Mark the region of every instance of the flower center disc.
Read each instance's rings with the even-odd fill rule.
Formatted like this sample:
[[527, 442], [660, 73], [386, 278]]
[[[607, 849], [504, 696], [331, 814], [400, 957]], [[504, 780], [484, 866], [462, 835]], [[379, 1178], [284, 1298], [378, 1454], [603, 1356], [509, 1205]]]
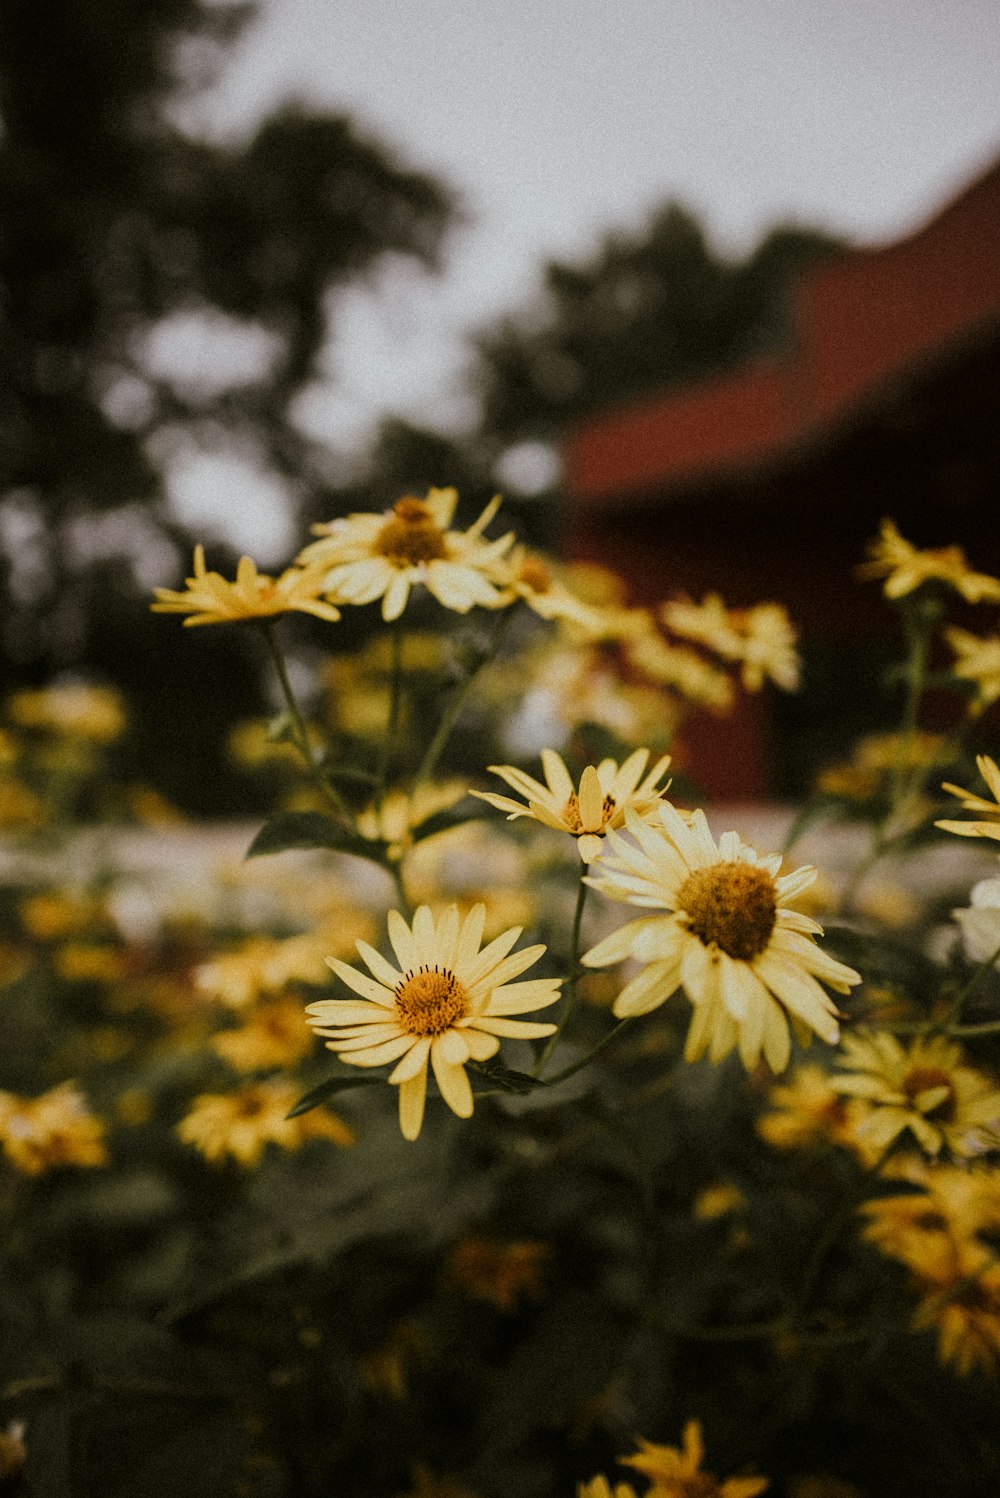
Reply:
[[549, 592], [552, 586], [552, 577], [547, 567], [538, 558], [526, 558], [522, 564], [518, 576], [518, 581], [538, 594], [545, 594]]
[[468, 996], [464, 987], [450, 970], [434, 970], [408, 975], [395, 994], [395, 1004], [398, 1021], [408, 1033], [419, 1036], [432, 1036], [441, 1034], [468, 1012]]
[[383, 525], [376, 538], [374, 548], [376, 552], [392, 561], [407, 565], [415, 565], [445, 558], [447, 554], [444, 535], [423, 503], [415, 498], [406, 497], [396, 503], [392, 517]]
[[[577, 793], [573, 791], [562, 810], [562, 817], [571, 831], [575, 835], [583, 835], [584, 829], [579, 807], [579, 801]], [[609, 795], [605, 795], [602, 805], [601, 830], [606, 826], [616, 810], [616, 800]]]
[[938, 1089], [947, 1089], [947, 1095], [932, 1108], [919, 1110], [929, 1119], [947, 1123], [953, 1121], [956, 1111], [956, 1101], [953, 1080], [947, 1072], [937, 1067], [916, 1067], [907, 1074], [902, 1084], [905, 1095], [912, 1104], [921, 1094]]
[[677, 892], [677, 910], [687, 915], [689, 929], [707, 944], [714, 944], [734, 959], [749, 961], [766, 949], [775, 925], [777, 906], [773, 879], [763, 868], [740, 862], [725, 862], [690, 873]]

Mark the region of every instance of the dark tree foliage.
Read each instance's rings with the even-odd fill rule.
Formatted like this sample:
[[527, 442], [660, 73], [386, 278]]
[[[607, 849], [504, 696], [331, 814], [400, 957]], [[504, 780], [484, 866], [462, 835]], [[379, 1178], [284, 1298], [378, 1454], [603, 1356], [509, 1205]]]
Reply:
[[477, 336], [484, 401], [483, 433], [498, 447], [527, 438], [554, 435], [570, 421], [720, 370], [781, 346], [790, 337], [788, 288], [805, 266], [838, 250], [839, 242], [819, 231], [793, 227], [775, 228], [744, 261], [727, 260], [714, 252], [697, 220], [677, 203], [668, 203], [655, 212], [639, 234], [608, 233], [593, 259], [575, 264], [552, 262], [546, 268], [541, 306], [502, 320]]
[[[146, 640], [137, 618], [149, 597], [128, 566], [103, 563], [98, 586], [88, 553], [135, 553], [166, 536], [188, 560], [191, 546], [166, 511], [162, 469], [185, 441], [243, 454], [290, 480], [306, 511], [324, 485], [321, 456], [290, 419], [295, 397], [316, 374], [317, 355], [336, 332], [336, 288], [364, 276], [385, 254], [405, 255], [433, 268], [454, 209], [449, 194], [430, 177], [403, 168], [384, 149], [364, 139], [348, 121], [290, 105], [263, 121], [249, 140], [210, 142], [183, 128], [178, 102], [209, 80], [256, 7], [194, 0], [7, 0], [0, 10], [0, 647], [16, 678], [37, 679], [60, 667], [127, 668], [128, 657], [108, 620]], [[187, 314], [236, 319], [272, 350], [263, 371], [241, 382], [183, 383], [156, 373], [147, 356], [149, 332], [165, 319]], [[128, 690], [148, 689], [148, 660], [144, 659], [118, 680]], [[162, 650], [181, 649], [177, 631], [157, 621]], [[101, 540], [87, 543], [101, 517]]]

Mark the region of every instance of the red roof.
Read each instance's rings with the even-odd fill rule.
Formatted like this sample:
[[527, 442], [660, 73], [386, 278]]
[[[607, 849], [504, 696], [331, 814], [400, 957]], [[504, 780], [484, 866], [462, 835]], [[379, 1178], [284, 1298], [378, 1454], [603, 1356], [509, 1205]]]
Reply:
[[737, 470], [774, 460], [844, 421], [893, 383], [1000, 325], [1000, 162], [912, 237], [880, 249], [850, 251], [806, 273], [796, 289], [794, 346], [782, 357], [759, 360], [741, 369], [590, 420], [569, 433], [564, 445], [565, 489], [581, 502], [596, 504], [632, 493], [690, 483], [714, 473]]

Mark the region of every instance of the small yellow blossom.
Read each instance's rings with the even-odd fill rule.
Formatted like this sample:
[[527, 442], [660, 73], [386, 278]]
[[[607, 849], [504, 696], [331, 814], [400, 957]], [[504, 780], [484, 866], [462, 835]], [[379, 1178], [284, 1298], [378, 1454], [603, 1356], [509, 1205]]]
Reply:
[[700, 605], [683, 598], [662, 605], [660, 616], [669, 631], [678, 636], [703, 645], [723, 659], [740, 666], [742, 684], [747, 691], [759, 691], [767, 678], [786, 691], [794, 691], [799, 685], [800, 665], [796, 649], [796, 634], [784, 606], [776, 603], [763, 603], [744, 609], [728, 609], [718, 594], [708, 594]]
[[659, 785], [670, 763], [670, 756], [663, 756], [643, 778], [649, 756], [648, 748], [634, 751], [620, 766], [613, 759], [605, 759], [597, 766], [586, 766], [577, 789], [562, 758], [549, 748], [541, 755], [546, 781], [545, 785], [514, 766], [489, 766], [490, 770], [525, 798], [524, 803], [492, 792], [472, 791], [474, 795], [508, 814], [507, 821], [528, 816], [553, 829], [575, 836], [580, 857], [587, 864], [600, 857], [605, 847], [605, 833], [623, 826], [629, 809], [642, 817], [650, 814], [660, 802], [667, 787]]
[[294, 981], [318, 986], [326, 980], [325, 957], [332, 945], [338, 950], [350, 950], [358, 931], [368, 932], [371, 924], [369, 918], [351, 919], [345, 912], [345, 923], [338, 931], [336, 919], [326, 921], [313, 931], [284, 939], [261, 937], [249, 938], [233, 951], [220, 953], [194, 970], [195, 987], [203, 994], [235, 1009], [242, 1008], [264, 995], [275, 994]]
[[692, 1419], [684, 1427], [682, 1448], [676, 1448], [640, 1439], [640, 1449], [634, 1455], [619, 1458], [621, 1462], [638, 1470], [651, 1480], [648, 1498], [701, 1498], [754, 1498], [770, 1486], [769, 1479], [761, 1477], [731, 1478], [721, 1481], [702, 1469], [704, 1451], [700, 1423]]
[[272, 617], [292, 611], [304, 612], [328, 621], [340, 619], [339, 610], [321, 596], [325, 590], [325, 570], [320, 567], [290, 567], [276, 579], [258, 572], [255, 562], [247, 555], [240, 558], [235, 582], [230, 582], [217, 572], [206, 570], [204, 547], [199, 544], [194, 552], [194, 576], [186, 579], [185, 589], [178, 591], [162, 587], [154, 589], [157, 601], [150, 608], [155, 612], [189, 614], [183, 625], [193, 626]]
[[54, 963], [56, 972], [68, 982], [93, 983], [109, 983], [117, 981], [127, 973], [130, 965], [128, 952], [112, 946], [78, 942], [71, 942], [60, 947], [56, 953]]
[[301, 1002], [294, 997], [286, 996], [257, 1006], [240, 1027], [219, 1032], [212, 1039], [212, 1047], [237, 1071], [246, 1072], [293, 1066], [312, 1050], [312, 1035], [303, 1019]]
[[934, 1328], [938, 1331], [938, 1356], [944, 1364], [953, 1366], [959, 1375], [966, 1376], [977, 1366], [987, 1373], [994, 1374], [1000, 1361], [1000, 1262], [991, 1251], [978, 1244], [958, 1242], [945, 1268], [941, 1267], [934, 1277], [922, 1279], [924, 1292], [915, 1311], [914, 1324], [915, 1329]]
[[833, 1086], [829, 1071], [814, 1063], [798, 1066], [785, 1083], [772, 1086], [768, 1093], [769, 1111], [761, 1115], [756, 1122], [757, 1133], [769, 1144], [778, 1149], [794, 1149], [825, 1143], [839, 1145], [867, 1159], [877, 1157], [877, 1152], [859, 1143], [857, 1135], [858, 1128], [870, 1109], [863, 1100], [843, 1097]]
[[734, 689], [729, 675], [701, 655], [687, 647], [668, 643], [657, 633], [651, 630], [625, 643], [625, 656], [633, 667], [658, 684], [677, 693], [687, 701], [722, 715], [730, 710], [734, 700]]
[[928, 582], [941, 582], [954, 589], [968, 602], [1000, 601], [1000, 580], [971, 570], [961, 549], [957, 546], [920, 550], [904, 539], [893, 521], [887, 519], [882, 522], [880, 536], [868, 545], [869, 561], [858, 568], [858, 576], [868, 579], [885, 578], [884, 591], [886, 597], [894, 600], [909, 594]]
[[298, 1099], [300, 1090], [295, 1083], [281, 1079], [270, 1080], [244, 1086], [229, 1094], [203, 1094], [195, 1098], [190, 1110], [177, 1126], [177, 1132], [182, 1141], [193, 1146], [212, 1164], [222, 1163], [227, 1156], [248, 1167], [257, 1166], [269, 1142], [287, 1151], [297, 1150], [307, 1138], [324, 1137], [344, 1148], [354, 1142], [354, 1132], [333, 1114], [317, 1109], [293, 1119], [286, 1117]]
[[320, 569], [328, 592], [340, 602], [358, 606], [382, 599], [381, 615], [388, 623], [403, 614], [413, 587], [422, 584], [443, 607], [464, 614], [475, 606], [497, 609], [509, 601], [493, 581], [498, 565], [513, 542], [513, 533], [487, 543], [482, 536], [500, 505], [499, 497], [495, 498], [466, 532], [449, 529], [458, 500], [456, 489], [430, 489], [424, 500], [406, 495], [388, 513], [357, 513], [312, 528], [322, 538], [305, 547], [298, 562]]
[[714, 1221], [732, 1214], [744, 1212], [747, 1206], [746, 1198], [740, 1190], [730, 1182], [721, 1181], [709, 1185], [701, 1189], [696, 1196], [692, 1208], [692, 1215], [696, 1221]]
[[20, 919], [26, 933], [40, 941], [56, 941], [85, 933], [107, 923], [106, 913], [98, 902], [88, 896], [57, 890], [43, 890], [22, 899], [19, 909]]
[[637, 1498], [634, 1488], [626, 1482], [615, 1483], [613, 1487], [605, 1475], [599, 1474], [588, 1482], [577, 1484], [577, 1498]]
[[19, 727], [87, 740], [98, 745], [110, 745], [121, 736], [126, 726], [126, 715], [120, 694], [115, 689], [79, 682], [54, 683], [46, 688], [18, 691], [9, 700], [7, 708], [11, 720]]
[[450, 1254], [446, 1271], [447, 1279], [471, 1297], [485, 1301], [504, 1313], [513, 1313], [524, 1300], [537, 1299], [542, 1294], [544, 1270], [551, 1257], [551, 1247], [543, 1242], [522, 1240], [505, 1242], [479, 1236], [470, 1236], [460, 1240]]
[[327, 963], [356, 996], [348, 1000], [321, 1000], [306, 1006], [309, 1022], [346, 1064], [368, 1068], [396, 1062], [388, 1081], [399, 1088], [400, 1127], [405, 1138], [417, 1139], [423, 1121], [429, 1065], [446, 1104], [458, 1117], [471, 1117], [474, 1098], [465, 1065], [469, 1060], [484, 1061], [497, 1053], [501, 1037], [532, 1039], [552, 1034], [556, 1026], [510, 1017], [551, 1005], [559, 998], [560, 978], [510, 982], [544, 954], [544, 944], [509, 955], [520, 934], [520, 927], [507, 931], [481, 950], [486, 908], [478, 904], [463, 920], [454, 904], [435, 920], [428, 905], [417, 907], [411, 928], [395, 909], [388, 913], [388, 934], [399, 968], [361, 940], [356, 945], [373, 978], [333, 957]]
[[874, 1107], [857, 1131], [857, 1139], [883, 1150], [908, 1128], [928, 1154], [935, 1155], [945, 1146], [960, 1157], [975, 1154], [987, 1144], [1000, 1142], [1000, 1093], [983, 1074], [964, 1064], [960, 1047], [943, 1036], [917, 1036], [906, 1049], [890, 1031], [858, 1031], [844, 1037], [842, 1065], [846, 1073], [833, 1078], [833, 1085], [841, 1094], [868, 1100]]
[[103, 1122], [91, 1113], [84, 1097], [74, 1084], [67, 1082], [35, 1098], [22, 1097], [0, 1091], [0, 1143], [9, 1162], [23, 1174], [34, 1175], [63, 1166], [99, 1167], [107, 1164]]
[[468, 792], [468, 781], [456, 777], [442, 782], [426, 782], [419, 786], [414, 794], [399, 791], [391, 792], [384, 797], [380, 807], [370, 805], [357, 814], [355, 821], [358, 832], [365, 838], [371, 840], [383, 839], [389, 843], [388, 856], [397, 861], [413, 845], [415, 831], [431, 818], [455, 806]]
[[543, 619], [572, 625], [587, 635], [599, 636], [604, 626], [603, 612], [586, 603], [574, 594], [561, 578], [556, 563], [518, 544], [496, 570], [495, 580], [513, 600], [519, 597]]
[[945, 639], [955, 653], [955, 660], [951, 669], [957, 677], [974, 682], [977, 688], [977, 704], [982, 710], [1000, 699], [1000, 635], [980, 636], [956, 627], [949, 627], [944, 630]]
[[866, 802], [883, 798], [891, 793], [894, 777], [901, 771], [908, 774], [918, 771], [930, 771], [935, 765], [946, 768], [946, 741], [942, 735], [917, 730], [905, 740], [897, 732], [865, 736], [856, 744], [848, 761], [828, 766], [817, 775], [816, 788], [818, 793], [841, 796], [852, 801]]
[[886, 1178], [911, 1184], [920, 1190], [868, 1200], [859, 1208], [867, 1220], [863, 1235], [885, 1255], [900, 1262], [924, 1279], [947, 1279], [953, 1271], [953, 1257], [956, 1245], [978, 1243], [980, 1235], [993, 1236], [1000, 1230], [1000, 1174], [987, 1166], [958, 1166], [912, 1156], [888, 1161], [882, 1173]]
[[44, 802], [31, 788], [15, 777], [5, 774], [0, 781], [0, 829], [11, 831], [33, 831], [45, 825], [49, 814]]
[[943, 789], [962, 799], [962, 809], [981, 813], [992, 819], [964, 821], [942, 820], [935, 823], [938, 828], [963, 836], [988, 838], [1000, 841], [1000, 769], [995, 760], [985, 755], [978, 755], [976, 761], [977, 767], [993, 798], [992, 802], [950, 783], [943, 783]]

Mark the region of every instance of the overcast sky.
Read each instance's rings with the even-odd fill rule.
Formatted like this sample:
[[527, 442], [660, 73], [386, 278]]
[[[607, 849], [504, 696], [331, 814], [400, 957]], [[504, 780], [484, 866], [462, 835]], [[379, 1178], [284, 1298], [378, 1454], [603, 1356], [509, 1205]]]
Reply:
[[744, 250], [773, 222], [790, 219], [822, 226], [871, 244], [909, 233], [1000, 152], [1000, 3], [987, 0], [263, 0], [263, 17], [239, 44], [214, 95], [198, 108], [201, 124], [213, 130], [241, 129], [282, 98], [295, 96], [350, 113], [410, 165], [442, 174], [461, 194], [473, 224], [454, 238], [445, 279], [435, 286], [415, 274], [387, 274], [376, 299], [361, 293], [347, 297], [329, 369], [340, 390], [316, 390], [303, 418], [336, 447], [357, 445], [386, 410], [443, 426], [458, 426], [471, 415], [462, 386], [462, 331], [530, 298], [545, 257], [579, 258], [611, 227], [638, 226], [656, 203], [675, 196], [700, 214], [719, 246]]

